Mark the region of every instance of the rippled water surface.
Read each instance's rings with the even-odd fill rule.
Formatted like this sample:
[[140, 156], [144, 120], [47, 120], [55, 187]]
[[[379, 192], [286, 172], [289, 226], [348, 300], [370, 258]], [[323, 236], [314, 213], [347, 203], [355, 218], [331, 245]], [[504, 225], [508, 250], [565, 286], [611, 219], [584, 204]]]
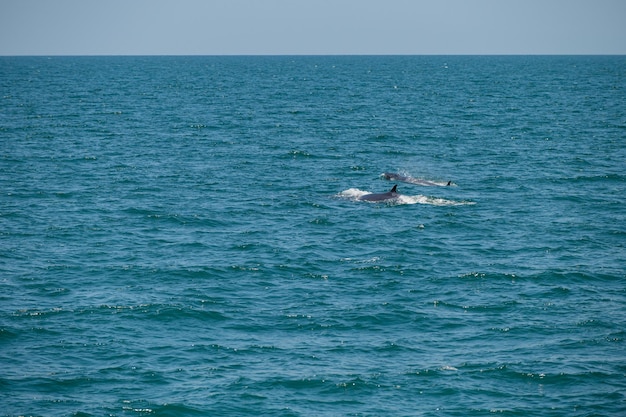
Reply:
[[[76, 415], [479, 416], [490, 414], [557, 416], [622, 415], [626, 409], [626, 57], [445, 57], [0, 57], [0, 413], [4, 415], [71, 416]], [[389, 191], [396, 183], [399, 196], [380, 202], [361, 201], [362, 196]], [[416, 181], [387, 181], [383, 172], [396, 173]]]

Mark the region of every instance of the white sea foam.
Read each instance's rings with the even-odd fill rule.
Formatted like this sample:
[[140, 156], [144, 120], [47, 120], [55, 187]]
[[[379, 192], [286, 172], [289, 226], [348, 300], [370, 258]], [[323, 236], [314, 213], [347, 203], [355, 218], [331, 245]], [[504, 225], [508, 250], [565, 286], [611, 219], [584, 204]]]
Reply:
[[356, 200], [365, 195], [371, 194], [371, 192], [365, 191], [355, 188], [352, 188], [345, 190], [338, 194], [337, 196], [341, 198], [353, 199]]
[[466, 201], [458, 201], [435, 197], [420, 195], [400, 195], [397, 200], [399, 204], [421, 204], [439, 206], [449, 206], [472, 205], [476, 202]]
[[[396, 205], [406, 205], [419, 204], [439, 206], [448, 206], [471, 205], [475, 204], [475, 202], [467, 201], [459, 201], [422, 195], [408, 195], [400, 194], [397, 198], [383, 201], [381, 202]], [[336, 197], [357, 200], [366, 195], [372, 194], [371, 192], [358, 189], [359, 188], [350, 188], [339, 193]]]

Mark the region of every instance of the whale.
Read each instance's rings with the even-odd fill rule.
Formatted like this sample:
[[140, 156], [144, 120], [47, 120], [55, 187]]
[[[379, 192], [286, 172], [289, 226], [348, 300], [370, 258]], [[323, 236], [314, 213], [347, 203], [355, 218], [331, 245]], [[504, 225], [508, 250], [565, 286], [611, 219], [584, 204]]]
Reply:
[[[441, 186], [443, 185], [432, 181], [424, 180], [402, 175], [397, 173], [384, 172], [382, 175], [385, 179], [390, 180], [400, 181], [416, 185], [429, 186]], [[452, 182], [448, 180], [446, 186], [451, 186]]]
[[358, 200], [365, 201], [373, 202], [377, 202], [396, 199], [401, 195], [397, 191], [397, 185], [394, 185], [392, 189], [388, 192], [384, 193], [372, 193], [364, 195], [358, 198]]

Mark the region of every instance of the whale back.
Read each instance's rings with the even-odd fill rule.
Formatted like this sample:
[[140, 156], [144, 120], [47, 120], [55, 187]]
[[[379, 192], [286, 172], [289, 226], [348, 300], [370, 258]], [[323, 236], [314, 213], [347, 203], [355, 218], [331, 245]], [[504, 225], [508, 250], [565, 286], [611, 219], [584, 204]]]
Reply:
[[397, 184], [393, 186], [393, 187], [389, 192], [383, 193], [374, 193], [365, 195], [359, 198], [359, 200], [366, 201], [382, 201], [387, 200], [394, 199], [398, 197], [397, 188]]

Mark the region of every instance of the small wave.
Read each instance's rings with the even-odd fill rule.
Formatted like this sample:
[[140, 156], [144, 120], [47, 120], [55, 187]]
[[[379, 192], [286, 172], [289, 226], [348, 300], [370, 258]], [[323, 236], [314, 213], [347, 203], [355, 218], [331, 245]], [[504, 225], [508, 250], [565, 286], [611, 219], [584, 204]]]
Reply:
[[[442, 198], [425, 196], [423, 195], [408, 195], [401, 194], [397, 198], [384, 201], [385, 203], [395, 205], [408, 205], [419, 204], [439, 206], [451, 206], [470, 205], [474, 205], [476, 202], [450, 200]], [[336, 197], [354, 200], [358, 200], [363, 196], [371, 194], [371, 192], [361, 190], [357, 188], [350, 188], [339, 193]]]
[[301, 150], [290, 150], [292, 151], [288, 152], [287, 156], [296, 159], [294, 158], [303, 157], [310, 157], [312, 156], [309, 152]]
[[413, 196], [409, 195], [401, 195], [398, 199], [398, 204], [421, 204], [439, 206], [452, 206], [469, 205], [473, 205], [477, 203], [468, 201], [462, 201], [450, 200], [442, 198], [432, 197], [421, 195], [417, 195]]
[[362, 263], [374, 263], [378, 262], [382, 259], [378, 256], [374, 256], [374, 257], [367, 259], [362, 259], [362, 260], [351, 258], [341, 258], [340, 261], [343, 262]]
[[336, 197], [356, 200], [365, 195], [371, 194], [370, 192], [361, 190], [356, 188], [351, 188], [346, 190], [345, 190], [336, 195], [338, 196]]

